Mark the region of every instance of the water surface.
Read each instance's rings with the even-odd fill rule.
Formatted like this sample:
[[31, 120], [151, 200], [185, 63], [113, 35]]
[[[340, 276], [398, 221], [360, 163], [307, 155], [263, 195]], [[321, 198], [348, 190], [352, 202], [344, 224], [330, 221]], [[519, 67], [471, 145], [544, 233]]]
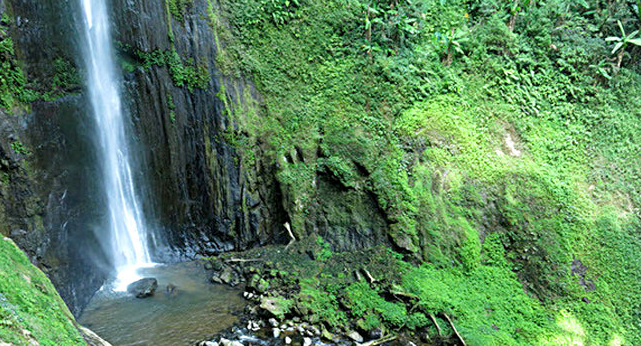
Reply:
[[[97, 293], [78, 320], [83, 325], [91, 329], [114, 346], [172, 346], [193, 345], [199, 341], [210, 338], [215, 334], [233, 325], [238, 320], [234, 314], [244, 309], [245, 304], [241, 296], [241, 291], [224, 286], [209, 283], [207, 273], [198, 262], [189, 262], [141, 269], [139, 274], [144, 277], [155, 277], [158, 281], [159, 285], [155, 295], [149, 298], [137, 299], [125, 293], [111, 291], [107, 286]], [[168, 293], [166, 288], [170, 283], [177, 287], [175, 293]]]

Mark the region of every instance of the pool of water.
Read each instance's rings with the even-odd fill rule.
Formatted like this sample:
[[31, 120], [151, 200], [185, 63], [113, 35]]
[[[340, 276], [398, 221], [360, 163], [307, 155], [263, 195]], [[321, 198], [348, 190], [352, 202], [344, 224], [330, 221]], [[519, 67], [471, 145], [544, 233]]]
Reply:
[[[91, 329], [114, 346], [186, 346], [211, 337], [224, 329], [231, 327], [237, 320], [236, 314], [244, 308], [245, 304], [241, 295], [242, 291], [224, 286], [209, 283], [207, 274], [200, 263], [190, 262], [170, 265], [163, 265], [141, 269], [139, 273], [144, 277], [152, 277], [158, 279], [158, 289], [153, 297], [138, 299], [124, 292], [113, 292], [108, 285], [97, 293], [78, 320], [83, 325]], [[177, 288], [173, 292], [168, 292], [166, 287], [171, 284]]]

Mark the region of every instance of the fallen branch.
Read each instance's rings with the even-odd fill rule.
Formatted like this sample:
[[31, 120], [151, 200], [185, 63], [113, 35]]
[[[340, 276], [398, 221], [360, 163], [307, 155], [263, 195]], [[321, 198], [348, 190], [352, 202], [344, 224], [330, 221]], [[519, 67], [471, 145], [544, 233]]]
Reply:
[[464, 340], [455, 327], [453, 323], [447, 314], [443, 313], [442, 314], [446, 319], [457, 337], [463, 346], [466, 346], [466, 344]]
[[442, 331], [434, 315], [430, 313], [429, 316], [432, 321], [434, 324], [437, 330], [438, 336], [442, 336]]
[[419, 297], [415, 295], [408, 293], [400, 291], [390, 291], [391, 294], [395, 296], [399, 296], [404, 298], [413, 299], [419, 300]]
[[288, 233], [291, 239], [289, 243], [286, 245], [285, 250], [287, 250], [289, 246], [293, 244], [296, 240], [295, 236], [294, 236], [290, 226], [289, 222], [285, 222], [284, 226]]
[[371, 285], [372, 284], [378, 281], [378, 280], [375, 279], [366, 268], [362, 268], [363, 273], [365, 274], [369, 281]]
[[381, 338], [363, 343], [357, 345], [364, 346], [375, 346], [394, 340], [398, 337], [394, 335], [389, 335]]
[[235, 258], [231, 258], [229, 259], [225, 259], [224, 262], [262, 262], [265, 260], [261, 259], [249, 259]]

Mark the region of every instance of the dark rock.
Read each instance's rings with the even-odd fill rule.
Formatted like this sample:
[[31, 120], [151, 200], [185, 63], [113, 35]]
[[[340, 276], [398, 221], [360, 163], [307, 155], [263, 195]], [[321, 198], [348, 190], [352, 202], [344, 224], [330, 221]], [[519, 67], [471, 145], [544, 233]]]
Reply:
[[223, 269], [223, 265], [221, 261], [217, 260], [213, 260], [212, 262], [211, 260], [212, 269], [215, 271], [219, 271]]
[[383, 337], [383, 332], [382, 328], [378, 327], [376, 327], [374, 328], [368, 332], [368, 337], [371, 339], [379, 339]]
[[[87, 102], [77, 85], [47, 101], [36, 101], [25, 107], [16, 107], [10, 110], [0, 110], [0, 169], [3, 179], [0, 184], [3, 191], [0, 195], [0, 233], [11, 236], [33, 263], [45, 271], [72, 312], [78, 314], [107, 277], [110, 266], [99, 236], [88, 230], [96, 228], [106, 215], [100, 208], [103, 203], [101, 194], [102, 182], [93, 150], [93, 120], [87, 116]], [[0, 12], [14, 20], [7, 32], [12, 37], [14, 47], [31, 89], [49, 93], [56, 73], [54, 61], [67, 61], [72, 68], [78, 54], [77, 34], [72, 13], [78, 2], [48, 1], [0, 0]], [[20, 141], [30, 153], [17, 154], [10, 146], [16, 141]]]
[[145, 278], [135, 282], [127, 286], [127, 292], [133, 295], [137, 298], [144, 298], [152, 296], [155, 292], [158, 286], [158, 281], [154, 278]]
[[177, 294], [177, 287], [173, 284], [171, 283], [166, 286], [166, 293], [170, 295], [174, 295]]

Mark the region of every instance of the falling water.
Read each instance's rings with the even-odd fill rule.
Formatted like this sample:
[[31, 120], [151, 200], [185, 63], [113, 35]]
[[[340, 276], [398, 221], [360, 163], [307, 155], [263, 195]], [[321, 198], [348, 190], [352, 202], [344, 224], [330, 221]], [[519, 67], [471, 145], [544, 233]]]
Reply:
[[130, 163], [131, 155], [125, 133], [125, 124], [119, 91], [119, 77], [116, 72], [114, 57], [109, 29], [109, 21], [105, 0], [79, 0], [82, 6], [84, 39], [83, 46], [83, 57], [87, 73], [87, 85], [97, 129], [97, 138], [102, 165], [104, 184], [108, 205], [111, 253], [118, 274], [117, 289], [121, 290], [129, 283], [138, 279], [136, 272], [138, 268], [152, 265], [147, 244], [147, 232], [144, 219], [134, 185]]

